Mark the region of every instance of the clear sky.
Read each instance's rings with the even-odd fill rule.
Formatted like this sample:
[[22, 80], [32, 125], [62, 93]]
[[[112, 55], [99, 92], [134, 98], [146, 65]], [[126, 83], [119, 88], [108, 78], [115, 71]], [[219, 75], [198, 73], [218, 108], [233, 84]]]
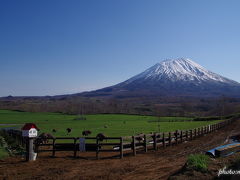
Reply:
[[79, 92], [101, 88], [119, 83], [139, 73], [153, 65], [167, 58], [176, 58], [181, 57], [190, 58], [210, 70], [234, 80], [240, 82], [240, 0], [125, 0], [16, 0], [0, 0], [0, 96], [39, 95], [54, 95]]

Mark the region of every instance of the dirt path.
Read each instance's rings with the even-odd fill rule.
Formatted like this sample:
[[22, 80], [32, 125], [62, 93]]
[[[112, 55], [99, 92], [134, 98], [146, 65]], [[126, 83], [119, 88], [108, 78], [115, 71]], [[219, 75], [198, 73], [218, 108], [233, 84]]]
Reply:
[[152, 151], [152, 152], [138, 154], [134, 158], [133, 156], [125, 157], [122, 160], [118, 159], [90, 160], [78, 159], [73, 159], [69, 157], [50, 158], [45, 156], [38, 159], [36, 162], [26, 163], [22, 159], [12, 158], [0, 162], [0, 179], [79, 179], [83, 180], [96, 179], [109, 179], [144, 180], [167, 179], [172, 174], [178, 171], [185, 164], [187, 156], [191, 153], [196, 153], [205, 151], [219, 145], [223, 144], [230, 135], [240, 132], [240, 120], [237, 120], [230, 125], [222, 129], [208, 135], [199, 138], [190, 142], [186, 142], [178, 145], [161, 149], [156, 152]]

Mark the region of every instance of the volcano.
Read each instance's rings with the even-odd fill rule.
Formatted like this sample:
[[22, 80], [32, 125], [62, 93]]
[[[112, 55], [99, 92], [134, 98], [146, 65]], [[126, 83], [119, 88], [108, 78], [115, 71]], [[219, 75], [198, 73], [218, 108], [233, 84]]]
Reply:
[[179, 58], [177, 59], [168, 59], [156, 64], [143, 72], [123, 82], [113, 86], [109, 87], [90, 92], [82, 93], [86, 96], [105, 96], [126, 97], [159, 96], [183, 96], [210, 97], [223, 96], [240, 97], [240, 83], [237, 82], [212, 72], [206, 69], [200, 65], [189, 59]]

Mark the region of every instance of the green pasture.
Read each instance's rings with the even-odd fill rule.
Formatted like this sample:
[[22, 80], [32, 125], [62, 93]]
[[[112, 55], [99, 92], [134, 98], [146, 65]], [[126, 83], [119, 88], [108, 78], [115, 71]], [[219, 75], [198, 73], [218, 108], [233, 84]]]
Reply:
[[[55, 136], [75, 136], [73, 137], [81, 136], [82, 130], [89, 130], [93, 132], [91, 136], [95, 136], [98, 133], [103, 133], [109, 136], [126, 136], [135, 135], [139, 133], [159, 132], [159, 127], [161, 132], [165, 132], [174, 131], [178, 129], [183, 130], [191, 129], [211, 124], [218, 122], [219, 121], [192, 121], [191, 122], [192, 118], [180, 117], [161, 117], [133, 115], [115, 114], [105, 114], [89, 115], [85, 115], [86, 120], [81, 120], [80, 116], [74, 115], [68, 115], [57, 113], [41, 113], [21, 112], [5, 110], [0, 110], [0, 128], [5, 127], [16, 127], [20, 128], [24, 123], [31, 122], [36, 124], [40, 128], [40, 132], [47, 132], [52, 134]], [[72, 132], [68, 135], [65, 128], [72, 128]], [[52, 129], [56, 129], [57, 133], [52, 133]]]

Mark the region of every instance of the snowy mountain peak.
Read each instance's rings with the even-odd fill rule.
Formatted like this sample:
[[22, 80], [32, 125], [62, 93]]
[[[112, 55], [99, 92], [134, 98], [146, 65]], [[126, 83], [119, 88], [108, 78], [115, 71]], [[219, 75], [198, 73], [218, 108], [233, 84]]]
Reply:
[[209, 81], [207, 82], [213, 81], [221, 83], [237, 83], [233, 81], [223, 77], [210, 71], [209, 71], [200, 65], [189, 59], [181, 58], [177, 58], [179, 59], [167, 59], [151, 67], [142, 73], [133, 77], [133, 78], [129, 79], [126, 83], [129, 83], [136, 80], [137, 79], [152, 80], [156, 80], [158, 81], [163, 80], [167, 80], [172, 82], [179, 81], [184, 81], [193, 82], [199, 84], [199, 83]]
[[231, 97], [240, 97], [240, 83], [234, 81], [226, 78], [210, 71], [206, 69], [200, 65], [190, 59], [180, 58], [176, 59], [167, 59], [161, 62], [154, 65], [143, 72], [125, 81], [118, 84], [95, 91], [85, 95], [88, 96], [103, 96], [121, 98], [149, 98], [152, 100], [158, 97], [188, 97], [218, 97], [223, 95]]

